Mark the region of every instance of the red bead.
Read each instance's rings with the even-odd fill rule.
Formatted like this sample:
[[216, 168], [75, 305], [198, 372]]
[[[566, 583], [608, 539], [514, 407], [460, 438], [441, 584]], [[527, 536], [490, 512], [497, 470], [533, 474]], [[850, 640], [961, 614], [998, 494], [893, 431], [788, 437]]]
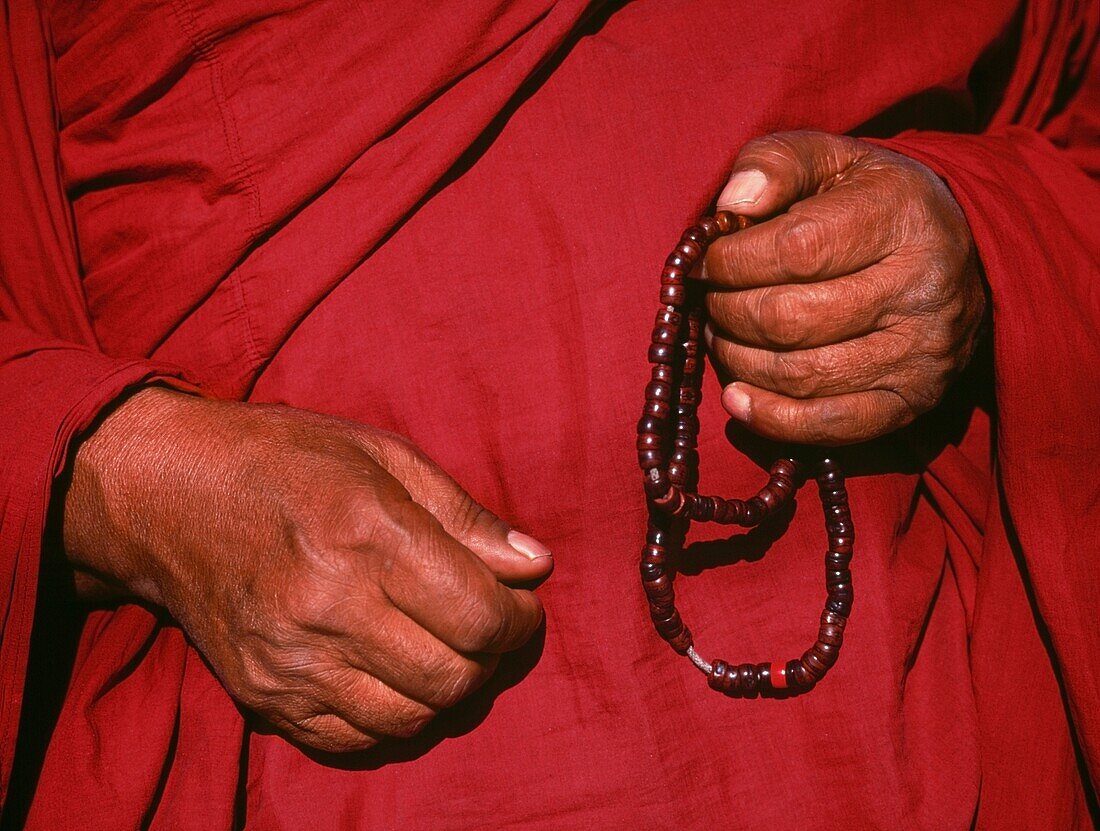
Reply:
[[771, 662], [769, 676], [771, 685], [773, 689], [780, 690], [786, 689], [788, 686], [786, 672], [786, 668], [774, 662]]

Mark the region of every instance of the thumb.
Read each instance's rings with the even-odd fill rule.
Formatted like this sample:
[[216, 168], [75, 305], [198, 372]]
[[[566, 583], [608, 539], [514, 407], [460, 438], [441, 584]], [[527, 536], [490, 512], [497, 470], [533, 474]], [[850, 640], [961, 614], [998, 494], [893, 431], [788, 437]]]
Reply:
[[717, 208], [754, 218], [766, 217], [783, 212], [794, 203], [831, 188], [869, 150], [868, 146], [852, 138], [819, 132], [799, 131], [772, 134], [749, 141], [742, 149], [734, 165], [730, 178], [717, 200]]
[[481, 559], [500, 581], [507, 583], [525, 583], [544, 580], [553, 570], [553, 556], [546, 546], [531, 536], [514, 529], [474, 499], [450, 476], [422, 451], [406, 439], [395, 436], [396, 441], [387, 443], [383, 453], [388, 471], [401, 482], [413, 500], [429, 511], [440, 523], [449, 535]]

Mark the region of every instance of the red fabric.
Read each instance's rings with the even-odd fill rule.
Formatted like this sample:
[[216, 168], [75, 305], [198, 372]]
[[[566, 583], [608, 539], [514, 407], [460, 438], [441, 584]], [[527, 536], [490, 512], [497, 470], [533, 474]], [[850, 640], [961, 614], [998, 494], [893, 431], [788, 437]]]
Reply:
[[[130, 384], [186, 372], [212, 394], [278, 402], [354, 417], [411, 436], [487, 506], [553, 547], [558, 569], [542, 591], [549, 615], [545, 637], [506, 662], [488, 689], [441, 718], [420, 738], [335, 764], [312, 760], [277, 737], [251, 731], [178, 629], [133, 605], [90, 616], [30, 810], [29, 828], [289, 828], [838, 827], [1005, 828], [1091, 828], [1088, 799], [1100, 772], [1096, 536], [1097, 299], [1098, 222], [1095, 4], [801, 3], [779, 15], [772, 3], [637, 3], [592, 11], [582, 2], [344, 5], [186, 0], [88, 5], [65, 0], [42, 9], [7, 2], [0, 77], [8, 220], [0, 224], [0, 449], [4, 599], [0, 725], [7, 787], [33, 616], [39, 550], [51, 482], [73, 437]], [[938, 410], [900, 434], [844, 453], [858, 537], [855, 607], [841, 661], [813, 694], [786, 701], [728, 701], [651, 632], [635, 567], [645, 519], [632, 445], [658, 266], [680, 228], [708, 205], [740, 144], [753, 135], [797, 126], [898, 138], [886, 142], [945, 176], [970, 219], [994, 296], [993, 370], [979, 362]], [[803, 649], [820, 609], [820, 517], [810, 491], [780, 539], [765, 532], [700, 551], [703, 569], [678, 581], [680, 605], [703, 653], [747, 660], [785, 659]], [[774, 453], [723, 429], [715, 379], [707, 378], [701, 458], [707, 490], [739, 494], [750, 488]]]

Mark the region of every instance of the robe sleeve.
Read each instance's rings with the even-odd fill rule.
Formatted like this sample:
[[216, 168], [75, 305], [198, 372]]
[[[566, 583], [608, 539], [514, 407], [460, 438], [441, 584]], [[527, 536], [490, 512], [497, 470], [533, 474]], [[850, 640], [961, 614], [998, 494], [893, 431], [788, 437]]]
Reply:
[[[1100, 66], [1097, 59], [1097, 12], [1095, 4], [1054, 4], [1041, 10], [1049, 19], [1027, 18], [1017, 71], [990, 129], [982, 136], [913, 132], [879, 143], [924, 163], [946, 180], [967, 217], [992, 295], [996, 421], [997, 502], [990, 509], [1016, 559], [1064, 696], [1085, 766], [1094, 785], [1100, 781], [1100, 507], [1100, 480], [1094, 467], [1100, 456], [1100, 178]], [[1003, 660], [1011, 661], [1012, 642], [1005, 642]]]
[[53, 480], [64, 466], [69, 445], [107, 405], [132, 386], [155, 378], [186, 387], [178, 369], [144, 360], [110, 357], [99, 352], [83, 295], [68, 210], [59, 175], [57, 136], [49, 73], [49, 51], [36, 5], [17, 1], [5, 2], [0, 21], [0, 191], [5, 212], [0, 224], [0, 807], [6, 800], [22, 704], [31, 630], [34, 618], [40, 553]]

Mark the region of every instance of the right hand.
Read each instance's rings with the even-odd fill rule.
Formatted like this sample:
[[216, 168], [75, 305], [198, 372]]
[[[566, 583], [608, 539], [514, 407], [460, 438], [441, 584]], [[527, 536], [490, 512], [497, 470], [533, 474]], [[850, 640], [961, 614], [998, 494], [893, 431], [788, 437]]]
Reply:
[[206, 658], [232, 696], [300, 743], [327, 752], [365, 749], [385, 736], [408, 737], [478, 687], [495, 669], [500, 655], [524, 644], [542, 623], [542, 605], [532, 592], [508, 587], [505, 583], [542, 579], [553, 567], [548, 550], [483, 509], [445, 473], [405, 438], [355, 423], [280, 406], [211, 401], [151, 387], [132, 396], [80, 445], [64, 507], [64, 546], [73, 565], [171, 612]]

